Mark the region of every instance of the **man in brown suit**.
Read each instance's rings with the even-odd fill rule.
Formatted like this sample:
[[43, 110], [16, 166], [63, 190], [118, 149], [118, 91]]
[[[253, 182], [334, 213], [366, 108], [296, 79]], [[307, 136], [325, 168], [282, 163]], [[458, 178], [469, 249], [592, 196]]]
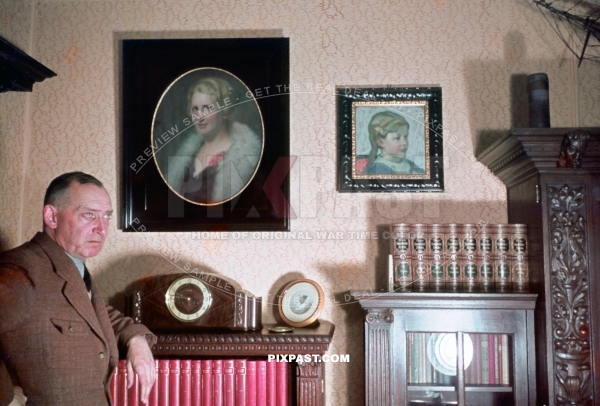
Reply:
[[37, 233], [32, 240], [15, 249], [0, 254], [0, 406], [23, 404], [26, 396], [28, 405], [94, 406], [110, 404], [109, 383], [118, 361], [118, 344], [127, 348], [128, 385], [133, 383], [133, 372], [137, 373], [141, 387], [141, 397], [145, 404], [155, 379], [155, 367], [150, 348], [157, 339], [149, 330], [106, 305], [97, 286], [89, 276], [83, 261], [100, 253], [106, 237], [113, 209], [107, 192], [96, 178], [80, 172], [73, 172], [59, 176], [49, 186], [44, 200], [43, 217], [43, 232]]

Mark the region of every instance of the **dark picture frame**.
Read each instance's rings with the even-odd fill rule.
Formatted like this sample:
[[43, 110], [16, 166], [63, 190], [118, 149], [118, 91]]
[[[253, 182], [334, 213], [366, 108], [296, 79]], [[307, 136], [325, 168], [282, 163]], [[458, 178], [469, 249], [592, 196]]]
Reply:
[[[119, 109], [122, 171], [121, 224], [123, 231], [289, 231], [290, 219], [294, 214], [289, 203], [289, 172], [293, 164], [289, 152], [289, 38], [187, 39], [120, 38], [118, 42], [120, 62], [119, 88], [120, 92]], [[225, 119], [242, 125], [258, 139], [259, 150], [247, 153], [253, 157], [236, 156], [223, 179], [233, 179], [239, 172], [239, 162], [246, 163], [250, 170], [238, 185], [212, 199], [210, 186], [217, 185], [216, 179], [203, 184], [209, 190], [201, 197], [193, 197], [175, 186], [169, 177], [166, 164], [182, 153], [179, 146], [199, 136], [198, 117], [189, 112], [192, 86], [202, 75], [221, 78], [235, 90], [218, 100], [214, 100], [205, 116], [228, 115]], [[190, 182], [196, 150], [190, 149], [188, 156], [192, 166], [181, 172], [185, 182]]]
[[443, 166], [442, 93], [441, 87], [347, 87], [337, 86], [336, 92], [337, 127], [338, 131], [338, 192], [444, 192]]

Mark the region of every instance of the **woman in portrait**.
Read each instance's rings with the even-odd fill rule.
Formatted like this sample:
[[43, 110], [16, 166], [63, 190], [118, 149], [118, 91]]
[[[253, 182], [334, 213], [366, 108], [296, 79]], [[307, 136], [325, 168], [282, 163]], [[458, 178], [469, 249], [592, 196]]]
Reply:
[[195, 130], [181, 141], [174, 155], [170, 157], [166, 174], [167, 182], [174, 191], [187, 200], [202, 204], [216, 204], [230, 199], [243, 190], [252, 178], [258, 166], [262, 151], [262, 139], [247, 125], [232, 119], [232, 113], [236, 110], [234, 90], [227, 80], [214, 76], [207, 76], [196, 81], [190, 88], [187, 95], [188, 113]]
[[405, 156], [409, 146], [408, 133], [409, 135], [409, 125], [405, 118], [398, 114], [388, 111], [384, 111], [374, 114], [371, 118], [368, 127], [369, 139], [371, 147], [365, 174], [380, 174], [385, 175], [408, 174], [423, 174], [425, 171]]

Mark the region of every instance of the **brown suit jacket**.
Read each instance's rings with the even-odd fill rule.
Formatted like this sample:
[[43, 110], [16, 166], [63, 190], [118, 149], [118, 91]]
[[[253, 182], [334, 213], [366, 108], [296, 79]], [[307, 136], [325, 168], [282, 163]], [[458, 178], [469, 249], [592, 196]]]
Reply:
[[13, 384], [22, 387], [30, 405], [93, 406], [110, 404], [108, 384], [119, 358], [117, 344], [124, 346], [135, 335], [148, 334], [152, 345], [156, 338], [143, 326], [106, 305], [96, 284], [92, 281], [92, 301], [88, 295], [84, 283], [74, 263], [56, 243], [46, 233], [38, 233], [32, 240], [15, 249], [0, 254], [0, 406], [8, 405], [13, 397]]

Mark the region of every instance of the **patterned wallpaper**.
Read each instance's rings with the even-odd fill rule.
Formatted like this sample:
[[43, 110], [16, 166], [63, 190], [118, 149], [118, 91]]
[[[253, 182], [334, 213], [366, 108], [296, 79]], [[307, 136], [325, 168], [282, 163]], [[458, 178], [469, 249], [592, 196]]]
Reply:
[[[18, 238], [21, 233], [23, 190], [22, 184], [26, 162], [27, 151], [31, 137], [31, 121], [27, 119], [30, 115], [32, 93], [10, 92], [0, 94], [0, 184], [2, 188], [0, 219], [0, 249], [6, 249], [17, 245], [22, 241]], [[29, 45], [31, 29], [31, 7], [29, 3], [6, 0], [0, 0], [0, 36], [26, 52], [29, 52]]]
[[[133, 280], [146, 275], [178, 272], [185, 264], [226, 275], [263, 299], [264, 320], [273, 321], [271, 304], [274, 294], [288, 281], [305, 276], [321, 283], [328, 299], [321, 318], [337, 325], [331, 353], [350, 354], [351, 363], [326, 365], [326, 404], [351, 406], [363, 403], [364, 379], [362, 314], [357, 305], [344, 302], [345, 291], [374, 289], [384, 270], [389, 241], [381, 239], [381, 232], [392, 222], [506, 222], [505, 190], [503, 184], [473, 157], [478, 144], [502, 134], [523, 119], [510, 92], [524, 75], [546, 71], [550, 77], [552, 126], [599, 125], [600, 80], [595, 65], [576, 70], [571, 56], [532, 3], [524, 0], [351, 1], [329, 0], [298, 2], [291, 0], [196, 1], [168, 0], [133, 1], [51, 0], [18, 3], [2, 0], [0, 35], [12, 40], [59, 75], [35, 86], [32, 94], [0, 94], [0, 175], [2, 179], [0, 240], [4, 249], [27, 241], [40, 228], [43, 191], [51, 179], [65, 171], [85, 170], [104, 181], [115, 207], [119, 208], [116, 65], [115, 33], [147, 32], [157, 36], [233, 37], [277, 35], [291, 38], [291, 154], [298, 157], [292, 171], [292, 204], [298, 218], [292, 221], [292, 229], [313, 239], [277, 240], [262, 238], [230, 239], [198, 238], [190, 233], [121, 233], [115, 220], [105, 250], [88, 264], [106, 297], [121, 307], [122, 293]], [[330, 89], [337, 85], [386, 85], [391, 84], [439, 84], [443, 89], [444, 158], [446, 190], [443, 194], [337, 194], [335, 183], [336, 134], [334, 97]], [[352, 231], [369, 231], [368, 238], [355, 238]], [[318, 239], [317, 231], [327, 233]]]

